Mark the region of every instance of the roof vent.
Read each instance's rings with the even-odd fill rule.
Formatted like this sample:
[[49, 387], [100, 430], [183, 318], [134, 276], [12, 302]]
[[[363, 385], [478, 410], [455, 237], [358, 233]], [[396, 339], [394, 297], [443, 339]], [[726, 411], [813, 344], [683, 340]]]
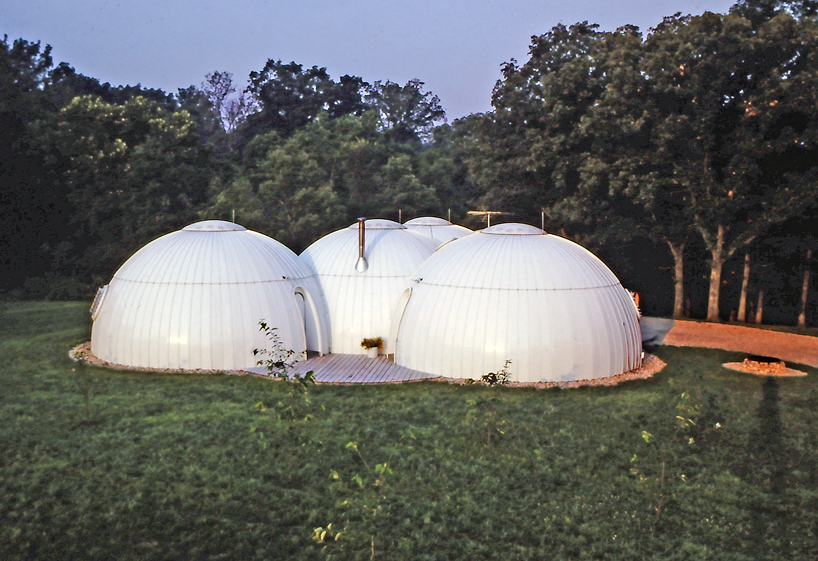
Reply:
[[366, 218], [358, 218], [358, 241], [359, 255], [355, 267], [356, 271], [360, 273], [366, 272], [368, 269], [368, 263], [364, 255], [365, 253], [365, 224]]

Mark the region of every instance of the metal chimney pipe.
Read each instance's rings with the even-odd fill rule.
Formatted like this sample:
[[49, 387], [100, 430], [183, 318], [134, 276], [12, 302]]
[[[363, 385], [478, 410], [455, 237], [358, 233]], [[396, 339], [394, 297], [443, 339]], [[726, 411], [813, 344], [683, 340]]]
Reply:
[[367, 219], [362, 217], [358, 219], [358, 239], [359, 253], [355, 268], [357, 272], [362, 273], [368, 270], [368, 262], [364, 256], [365, 250], [365, 220]]

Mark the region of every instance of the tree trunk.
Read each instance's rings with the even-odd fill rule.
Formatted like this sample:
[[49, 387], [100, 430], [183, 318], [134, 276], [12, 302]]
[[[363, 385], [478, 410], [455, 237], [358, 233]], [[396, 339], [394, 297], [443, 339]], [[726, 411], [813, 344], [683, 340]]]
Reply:
[[675, 243], [667, 239], [667, 241], [674, 259], [674, 299], [673, 318], [678, 319], [684, 317], [684, 254], [685, 242]]
[[726, 259], [726, 253], [724, 250], [724, 237], [725, 233], [723, 225], [718, 226], [717, 238], [714, 245], [710, 247], [711, 254], [712, 258], [711, 262], [710, 281], [708, 299], [707, 321], [711, 321], [716, 322], [720, 321], [719, 312], [719, 301], [722, 269]]
[[760, 290], [758, 294], [758, 300], [755, 317], [755, 324], [762, 324], [763, 312], [763, 307], [764, 291]]
[[750, 269], [750, 254], [745, 254], [743, 275], [738, 312], [737, 317], [737, 321], [742, 322], [746, 322], [747, 294], [747, 290], [749, 281]]
[[809, 287], [810, 275], [810, 261], [812, 257], [812, 249], [807, 249], [806, 264], [803, 277], [800, 312], [798, 318], [798, 327], [806, 327], [806, 310]]

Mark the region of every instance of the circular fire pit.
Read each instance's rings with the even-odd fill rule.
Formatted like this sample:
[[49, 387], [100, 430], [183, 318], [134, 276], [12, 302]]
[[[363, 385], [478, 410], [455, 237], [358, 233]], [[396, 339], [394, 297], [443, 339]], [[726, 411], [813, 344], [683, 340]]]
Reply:
[[778, 358], [774, 357], [758, 355], [750, 355], [741, 362], [736, 362], [724, 363], [723, 366], [729, 369], [761, 376], [780, 376], [784, 377], [799, 376], [806, 376], [806, 373], [796, 370], [787, 367], [784, 361]]

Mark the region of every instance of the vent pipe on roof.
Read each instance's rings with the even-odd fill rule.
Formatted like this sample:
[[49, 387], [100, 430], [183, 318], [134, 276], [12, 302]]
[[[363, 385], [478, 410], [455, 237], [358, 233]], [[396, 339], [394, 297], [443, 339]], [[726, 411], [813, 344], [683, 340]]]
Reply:
[[367, 271], [368, 265], [366, 258], [364, 257], [365, 249], [365, 222], [366, 218], [358, 218], [358, 230], [359, 234], [358, 238], [359, 254], [355, 267], [356, 271], [360, 273]]

